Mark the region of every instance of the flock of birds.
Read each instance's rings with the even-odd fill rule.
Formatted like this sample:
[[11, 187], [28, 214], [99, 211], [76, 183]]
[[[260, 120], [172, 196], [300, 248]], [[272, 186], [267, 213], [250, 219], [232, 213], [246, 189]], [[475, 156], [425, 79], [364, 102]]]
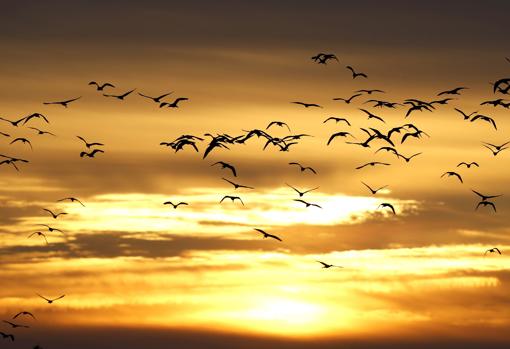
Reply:
[[[264, 149], [271, 147], [286, 153], [301, 140], [312, 135], [306, 134], [292, 134], [290, 126], [282, 121], [275, 120], [270, 122], [265, 129], [244, 130], [240, 135], [216, 134], [207, 133], [202, 136], [184, 134], [172, 140], [162, 141], [159, 145], [172, 149], [175, 153], [190, 148], [199, 153], [199, 143], [208, 141], [203, 152], [202, 159], [206, 158], [217, 149], [230, 149], [233, 145], [244, 144], [254, 137], [265, 140]], [[398, 151], [395, 144], [402, 144], [411, 138], [419, 139], [429, 135], [412, 123], [408, 122], [385, 131], [373, 127], [359, 128], [365, 138], [359, 139], [352, 133], [345, 130], [333, 133], [326, 142], [327, 147], [340, 138], [344, 138], [346, 144], [370, 149], [376, 141], [385, 143], [376, 149], [374, 153], [387, 152], [407, 163], [423, 153], [405, 155]], [[440, 99], [426, 101], [414, 98], [404, 100], [402, 103], [373, 98], [366, 100], [362, 104], [370, 104], [372, 108], [387, 109], [406, 107], [404, 119], [417, 112], [434, 112], [438, 106], [447, 105], [453, 100], [452, 96], [460, 96], [468, 87], [462, 86], [436, 93]], [[41, 113], [34, 113], [13, 121], [2, 116], [0, 119], [15, 128], [26, 127], [36, 132], [36, 136], [48, 135], [56, 138], [54, 133], [27, 125], [37, 119], [49, 124], [49, 119]], [[92, 158], [103, 153], [105, 144], [95, 141], [89, 141], [79, 135], [75, 137], [82, 142], [85, 148], [78, 154], [82, 158]], [[179, 97], [170, 102], [164, 99], [174, 92], [165, 93], [154, 97], [137, 92], [140, 97], [151, 100], [161, 108], [178, 108], [181, 102], [190, 100], [186, 97]], [[497, 131], [497, 125], [494, 118], [476, 111], [467, 113], [458, 108], [453, 108], [465, 120], [471, 122], [486, 122]], [[337, 97], [332, 100], [349, 104], [366, 96], [385, 94], [385, 91], [378, 89], [360, 89], [347, 98]], [[310, 202], [304, 199], [305, 195], [320, 187], [301, 190], [289, 184], [284, 183], [299, 196], [293, 200], [307, 208], [322, 209], [319, 204]], [[503, 195], [484, 194], [472, 189], [471, 190], [479, 199], [474, 208], [487, 207], [496, 212], [494, 199]], [[12, 329], [31, 327], [17, 321], [23, 318], [37, 319], [30, 311], [20, 311], [8, 320], [2, 321]], [[65, 235], [64, 231], [47, 224], [40, 224], [41, 229], [30, 234], [27, 238], [40, 237], [45, 244], [49, 244], [48, 233], [56, 232]], [[29, 160], [10, 155], [0, 154], [0, 165], [9, 165], [19, 172], [19, 165], [29, 163]], [[510, 78], [501, 78], [492, 83], [492, 93], [506, 95], [510, 95]], [[315, 63], [325, 65], [332, 61], [340, 62], [336, 55], [331, 53], [319, 53], [311, 58]], [[495, 156], [509, 148], [510, 141], [500, 144], [482, 142], [482, 146], [486, 148]], [[224, 161], [216, 161], [209, 166], [218, 166], [237, 179], [238, 172], [234, 165]], [[510, 109], [510, 103], [501, 98], [483, 101], [479, 105]], [[366, 115], [368, 120], [373, 120], [386, 125], [386, 120], [378, 113], [359, 107], [360, 112]], [[58, 101], [43, 102], [44, 105], [54, 105], [66, 108], [83, 97], [79, 97]], [[351, 127], [351, 122], [345, 117], [330, 116], [324, 120], [323, 124], [331, 122]], [[295, 161], [288, 164], [303, 173], [317, 174], [317, 170]], [[102, 93], [105, 98], [114, 98], [123, 101], [137, 90], [132, 89], [126, 92], [118, 94]], [[255, 190], [254, 187], [238, 183], [232, 179], [221, 177], [223, 181], [237, 189]], [[114, 84], [91, 81], [89, 85], [94, 86], [97, 91], [102, 92], [106, 89], [115, 89]], [[282, 242], [282, 238], [259, 228], [253, 229], [265, 239], [271, 239]], [[10, 145], [20, 143], [34, 149], [31, 140], [25, 137], [17, 137], [10, 140]], [[372, 161], [358, 166], [354, 170], [361, 170], [366, 167], [383, 166], [391, 166], [388, 162]], [[351, 66], [345, 66], [352, 74], [352, 79], [369, 79], [367, 74], [356, 70]], [[227, 200], [245, 205], [240, 195], [225, 195], [219, 200], [220, 204]], [[283, 137], [274, 137], [268, 132], [275, 127], [284, 128], [290, 133]], [[43, 208], [54, 220], [67, 216], [66, 212]], [[462, 175], [456, 171], [446, 171], [440, 177], [452, 177], [463, 183]], [[319, 104], [300, 101], [290, 102], [305, 108], [323, 108]], [[397, 215], [394, 205], [388, 202], [383, 202], [377, 207]], [[373, 196], [389, 186], [374, 187], [361, 181]], [[462, 161], [457, 164], [457, 168], [479, 167], [479, 163]], [[84, 207], [84, 203], [75, 197], [66, 197], [56, 201], [76, 203]], [[167, 201], [162, 204], [177, 209], [190, 203]], [[49, 298], [36, 294], [49, 304], [66, 297], [64, 295], [54, 298]], [[317, 260], [324, 269], [344, 267]], [[14, 341], [16, 336], [12, 333], [0, 332], [3, 339]], [[484, 256], [490, 253], [503, 254], [498, 247], [486, 249]], [[0, 131], [0, 136], [11, 138], [10, 133]], [[400, 140], [396, 139], [396, 135], [401, 135]]]

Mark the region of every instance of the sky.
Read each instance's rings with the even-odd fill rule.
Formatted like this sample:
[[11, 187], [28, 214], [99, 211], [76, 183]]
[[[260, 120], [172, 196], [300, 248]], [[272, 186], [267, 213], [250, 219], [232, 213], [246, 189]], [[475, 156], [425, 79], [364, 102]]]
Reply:
[[[0, 318], [31, 327], [14, 329], [3, 321], [0, 332], [15, 335], [15, 342], [0, 338], [1, 348], [139, 348], [167, 348], [170, 343], [179, 348], [313, 348], [424, 348], [434, 346], [476, 348], [509, 343], [510, 307], [510, 240], [508, 184], [510, 163], [507, 150], [495, 156], [481, 142], [499, 145], [510, 140], [509, 109], [479, 103], [509, 96], [494, 92], [490, 83], [510, 76], [507, 18], [510, 4], [500, 1], [313, 1], [150, 1], [20, 1], [3, 4], [0, 19], [1, 62], [0, 67], [0, 117], [12, 121], [40, 112], [49, 120], [33, 119], [17, 127], [0, 119], [0, 154], [30, 162], [0, 165]], [[273, 137], [308, 134], [284, 152], [255, 136], [242, 144], [230, 144], [203, 157], [212, 135], [240, 136], [253, 129], [264, 130]], [[404, 131], [391, 137], [398, 152], [406, 156], [421, 153], [408, 162], [378, 148], [390, 145], [379, 139], [366, 148], [345, 142], [363, 142], [368, 136], [361, 128], [374, 128], [384, 133], [410, 122], [427, 134], [401, 142]], [[402, 103], [409, 98], [431, 101], [451, 97], [447, 105], [434, 104], [433, 111], [416, 111], [405, 117], [410, 105], [379, 109], [365, 101], [373, 99]], [[171, 142], [181, 135], [194, 135], [205, 139], [178, 152], [159, 143]], [[154, 96], [172, 92], [164, 101], [187, 97], [175, 108], [164, 108], [137, 93]], [[87, 148], [77, 137], [104, 144], [95, 158], [79, 157]], [[494, 118], [497, 128], [482, 120], [465, 120], [454, 108]], [[497, 212], [489, 206], [476, 208], [480, 199], [472, 190], [492, 196]], [[361, 89], [380, 89], [386, 92], [357, 96], [348, 104], [333, 98], [348, 98]], [[310, 58], [320, 52], [333, 53], [339, 58], [319, 65]], [[236, 166], [237, 176], [215, 164], [219, 160]], [[113, 83], [102, 92], [87, 84], [92, 81]], [[460, 95], [438, 96], [439, 92], [465, 86]], [[337, 138], [326, 145], [331, 134], [350, 131], [352, 138]], [[318, 173], [302, 172], [289, 161], [312, 167]], [[79, 98], [66, 107], [43, 103]], [[123, 100], [102, 96], [134, 90]], [[224, 195], [238, 195], [245, 203], [222, 201]], [[354, 80], [346, 65], [368, 75]], [[391, 165], [357, 168], [370, 161], [386, 162]], [[384, 122], [367, 118], [361, 107], [383, 118]], [[305, 108], [294, 101], [317, 103], [323, 108]], [[361, 181], [375, 188], [387, 186], [373, 196]], [[264, 239], [255, 227], [282, 239]], [[275, 125], [266, 129], [270, 121], [284, 121], [289, 129]], [[479, 167], [457, 167], [461, 161], [479, 163]], [[317, 188], [300, 198], [290, 185], [302, 191]], [[326, 121], [328, 117], [343, 117], [351, 123]], [[254, 188], [235, 188], [222, 178]], [[19, 311], [30, 311], [36, 319], [23, 315], [12, 320]], [[189, 203], [173, 209], [166, 201]], [[67, 213], [55, 219], [45, 210]], [[37, 294], [48, 298], [65, 297], [49, 304]], [[83, 204], [59, 200], [76, 196]], [[451, 170], [463, 178], [441, 176]], [[319, 261], [343, 267], [323, 268]], [[321, 206], [307, 207], [295, 198]], [[502, 254], [484, 252], [497, 246]], [[391, 203], [396, 213], [379, 205]], [[54, 133], [41, 135], [31, 127]], [[31, 145], [12, 140], [27, 138]], [[50, 232], [43, 224], [62, 230]]]

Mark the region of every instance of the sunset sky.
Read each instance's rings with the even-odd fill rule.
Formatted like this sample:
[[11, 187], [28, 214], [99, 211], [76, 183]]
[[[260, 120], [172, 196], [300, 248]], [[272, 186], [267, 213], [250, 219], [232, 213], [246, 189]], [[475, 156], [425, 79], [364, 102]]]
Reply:
[[[6, 323], [0, 324], [0, 332], [16, 336], [15, 342], [0, 338], [0, 348], [138, 348], [424, 348], [446, 343], [450, 347], [474, 348], [510, 343], [510, 191], [510, 149], [493, 156], [482, 142], [500, 145], [510, 140], [510, 109], [480, 103], [510, 96], [494, 92], [490, 83], [510, 76], [509, 21], [510, 3], [502, 1], [269, 1], [84, 1], [22, 1], [3, 2], [0, 14], [0, 117], [14, 121], [33, 113], [42, 113], [50, 123], [37, 118], [16, 127], [0, 119], [0, 154], [30, 162], [0, 165], [0, 319], [31, 326], [13, 329]], [[215, 149], [203, 160], [210, 137], [203, 134], [240, 136], [253, 129], [264, 130], [273, 137], [308, 134], [284, 152], [255, 136], [243, 143]], [[363, 142], [368, 135], [359, 128], [375, 128], [384, 133], [410, 122], [429, 135], [400, 141], [405, 132], [391, 136], [397, 151], [406, 156], [421, 153], [409, 162], [377, 148], [390, 145], [377, 139], [366, 148], [344, 142]], [[429, 101], [452, 97], [450, 103], [404, 117], [409, 105], [378, 109], [365, 101], [373, 99], [402, 103], [409, 98]], [[178, 152], [159, 144], [186, 134], [205, 138], [196, 143], [199, 153], [189, 146]], [[156, 96], [172, 92], [164, 101], [187, 97], [177, 108], [162, 108], [137, 93]], [[95, 158], [79, 157], [87, 148], [76, 136], [105, 144]], [[466, 121], [454, 108], [494, 118], [498, 130], [484, 120]], [[350, 97], [359, 89], [380, 89], [386, 92], [358, 96], [349, 104], [333, 99]], [[480, 199], [472, 190], [492, 196], [497, 212], [489, 206], [475, 209]], [[319, 65], [310, 58], [320, 52], [335, 53], [338, 58]], [[300, 198], [323, 208], [306, 207], [289, 184], [301, 190], [319, 187]], [[338, 138], [326, 145], [331, 134], [347, 130], [356, 138]], [[235, 165], [238, 177], [216, 165], [217, 160]], [[42, 103], [82, 97], [65, 107]], [[438, 96], [440, 92], [463, 86], [460, 95]], [[317, 173], [302, 172], [289, 161], [313, 167]], [[390, 166], [355, 168], [371, 161], [386, 162]], [[234, 189], [222, 177], [256, 189]], [[346, 65], [369, 76], [354, 80]], [[137, 89], [122, 101], [102, 94], [120, 94]], [[349, 119], [351, 127], [342, 122], [322, 122], [332, 116]], [[222, 201], [224, 195], [238, 195], [245, 203]], [[98, 92], [90, 81], [115, 84]], [[291, 129], [275, 126], [265, 130], [271, 121], [285, 121]], [[385, 122], [367, 118], [361, 107], [383, 118]], [[263, 239], [256, 227], [283, 239]], [[316, 103], [324, 108], [304, 108], [293, 101]], [[449, 170], [461, 174], [463, 183], [454, 177], [440, 176]], [[361, 181], [375, 188], [388, 186], [373, 196]], [[30, 311], [37, 319], [24, 316], [11, 320], [19, 311]], [[461, 162], [477, 161], [480, 167], [456, 167]], [[36, 294], [51, 298], [66, 296], [50, 305]], [[173, 210], [165, 201], [189, 203]], [[323, 269], [317, 260], [343, 267]], [[44, 209], [68, 214], [54, 219]], [[33, 148], [19, 141], [9, 144], [18, 137], [29, 139]], [[86, 205], [57, 199], [77, 197]], [[396, 215], [378, 205], [392, 203]], [[57, 135], [38, 135], [31, 126]], [[46, 234], [48, 245], [41, 236], [26, 237], [38, 231]], [[50, 232], [41, 223], [63, 230]], [[484, 254], [496, 246], [502, 253]]]

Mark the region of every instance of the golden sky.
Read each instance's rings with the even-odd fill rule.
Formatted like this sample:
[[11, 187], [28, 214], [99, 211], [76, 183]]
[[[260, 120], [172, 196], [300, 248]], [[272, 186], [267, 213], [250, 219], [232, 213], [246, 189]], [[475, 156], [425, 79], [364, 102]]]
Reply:
[[[84, 348], [140, 347], [167, 348], [169, 342], [183, 348], [268, 348], [349, 347], [355, 348], [416, 347], [438, 344], [479, 347], [510, 342], [510, 293], [508, 201], [509, 151], [494, 156], [481, 142], [501, 144], [510, 140], [509, 109], [479, 103], [508, 96], [493, 93], [490, 83], [510, 76], [507, 16], [510, 6], [501, 2], [383, 2], [305, 1], [257, 2], [221, 0], [213, 4], [205, 1], [173, 2], [23, 1], [5, 5], [0, 16], [1, 63], [0, 117], [13, 121], [36, 112], [46, 115], [49, 124], [37, 118], [18, 128], [0, 120], [0, 154], [30, 160], [15, 167], [0, 165], [0, 267], [2, 271], [0, 294], [0, 320], [8, 320], [21, 311], [31, 311], [37, 318], [18, 317], [14, 322], [29, 325], [29, 329], [0, 324], [0, 332], [15, 334], [15, 343], [0, 339], [5, 347]], [[349, 131], [361, 142], [367, 137], [360, 127], [384, 131], [411, 122], [431, 137], [411, 138], [401, 144], [402, 133], [392, 137], [398, 152], [407, 156], [422, 152], [408, 163], [385, 151], [374, 152], [386, 143], [376, 139], [368, 149], [349, 144], [342, 137], [325, 146], [331, 133]], [[309, 133], [285, 153], [257, 138], [203, 155], [210, 138], [205, 133], [239, 136], [253, 129], [264, 129], [274, 120], [286, 122], [290, 129], [273, 126], [267, 131], [272, 137]], [[401, 103], [406, 99], [437, 100], [439, 92], [462, 86], [469, 87], [447, 104], [405, 117], [408, 107], [375, 108], [363, 102], [372, 98]], [[178, 152], [158, 144], [185, 134], [203, 137], [198, 154], [190, 147]], [[106, 97], [87, 84], [92, 80], [115, 84], [104, 93], [120, 94], [136, 88], [124, 101]], [[163, 108], [136, 93], [156, 96], [173, 91], [164, 101], [187, 97], [177, 108]], [[92, 158], [79, 158], [85, 146], [76, 136], [104, 144], [104, 153]], [[466, 122], [454, 108], [489, 116], [497, 122], [497, 130], [484, 121]], [[351, 104], [332, 100], [368, 88], [382, 89], [387, 93], [358, 96]], [[489, 206], [474, 210], [480, 200], [471, 190], [495, 196], [496, 213]], [[321, 66], [309, 58], [319, 52], [334, 52], [340, 59]], [[323, 207], [305, 207], [287, 183], [302, 190], [320, 187], [300, 198]], [[237, 178], [213, 163], [223, 160], [236, 166]], [[42, 103], [81, 97], [67, 108]], [[287, 163], [296, 161], [314, 168], [318, 173], [303, 172]], [[354, 169], [370, 161], [388, 162], [391, 166]], [[245, 204], [219, 201], [225, 195], [239, 195]], [[262, 238], [254, 227], [279, 236], [283, 241]], [[221, 177], [256, 188], [236, 190]], [[331, 116], [347, 118], [352, 125], [322, 121]], [[369, 76], [353, 80], [347, 64]], [[385, 189], [373, 196], [360, 181]], [[318, 103], [324, 108], [303, 108], [292, 101]], [[366, 117], [360, 107], [384, 118], [385, 123]], [[457, 168], [460, 161], [476, 161], [481, 167]], [[397, 215], [379, 208], [380, 203], [393, 203]], [[67, 295], [50, 306], [36, 294], [51, 298]], [[464, 183], [453, 177], [441, 177], [447, 170], [460, 173]], [[56, 201], [65, 197], [78, 197], [84, 204]], [[20, 142], [10, 143], [19, 136], [29, 139], [34, 149]], [[54, 219], [43, 208], [68, 214]], [[173, 210], [164, 201], [189, 203]], [[317, 260], [344, 267], [323, 269]], [[38, 230], [46, 234], [48, 245], [41, 236], [26, 237]], [[31, 126], [57, 135], [39, 135]], [[63, 231], [49, 233], [42, 223]], [[483, 253], [496, 246], [503, 254]]]

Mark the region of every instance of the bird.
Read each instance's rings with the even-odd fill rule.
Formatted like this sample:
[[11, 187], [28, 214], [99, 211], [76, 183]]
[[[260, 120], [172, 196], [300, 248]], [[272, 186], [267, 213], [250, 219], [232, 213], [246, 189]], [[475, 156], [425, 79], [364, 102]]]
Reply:
[[300, 164], [296, 162], [290, 162], [289, 165], [295, 165], [299, 166], [301, 172], [303, 172], [307, 170], [308, 170], [313, 173], [316, 174], [317, 174], [316, 170], [315, 170], [311, 167], [305, 167]]
[[482, 201], [486, 201], [486, 200], [502, 196], [504, 194], [492, 195], [486, 195], [476, 191], [472, 189], [471, 190], [471, 191], [480, 197]]
[[307, 202], [301, 199], [292, 199], [295, 201], [300, 202], [304, 204], [305, 204], [306, 207], [310, 207], [313, 206], [319, 208], [323, 209], [322, 208], [322, 207], [317, 204]]
[[100, 84], [95, 81], [92, 81], [87, 84], [89, 85], [95, 85], [97, 91], [103, 91], [105, 87], [110, 87], [114, 88], [115, 86], [112, 84], [107, 82], [107, 83]]
[[469, 169], [472, 165], [473, 166], [479, 167], [479, 164], [476, 162], [468, 162], [470, 163], [464, 162], [462, 162], [458, 164], [457, 167], [461, 167], [459, 166], [464, 165]]
[[72, 197], [66, 197], [68, 198], [63, 198], [56, 201], [59, 202], [66, 201], [77, 202], [83, 206], [84, 208], [85, 206], [79, 199]]
[[20, 142], [22, 142], [24, 144], [28, 144], [33, 151], [33, 148], [31, 143], [28, 139], [21, 137], [17, 137], [19, 138], [16, 138], [9, 143], [10, 144], [12, 144], [19, 141]]
[[497, 150], [501, 150], [507, 145], [510, 143], [510, 141], [506, 142], [500, 145], [496, 145], [491, 143], [485, 142], [481, 142], [484, 144], [493, 148]]
[[298, 102], [292, 102], [290, 103], [301, 105], [305, 107], [305, 108], [314, 107], [323, 108], [323, 107], [317, 104], [313, 103], [308, 103], [302, 102], [296, 101]]
[[12, 126], [17, 127], [27, 118], [25, 117], [24, 117], [20, 119], [14, 121], [0, 117], [0, 121], [1, 120], [5, 121], [11, 124]]
[[350, 104], [353, 99], [357, 97], [363, 95], [360, 93], [356, 94], [355, 94], [348, 98], [347, 99], [338, 97], [337, 98], [333, 98], [333, 100], [339, 100], [343, 101], [347, 104]]
[[24, 317], [25, 315], [28, 316], [32, 317], [35, 320], [36, 319], [34, 315], [30, 312], [26, 311], [22, 311], [20, 312], [15, 315], [14, 315], [12, 319], [16, 319], [18, 317], [23, 315]]
[[235, 183], [227, 179], [222, 177], [222, 181], [223, 180], [233, 185], [234, 187], [234, 189], [243, 188], [251, 189], [255, 189], [255, 188], [248, 186]]
[[53, 105], [51, 104], [57, 105], [61, 105], [66, 108], [67, 108], [69, 103], [73, 102], [81, 98], [81, 96], [79, 97], [67, 100], [62, 101], [50, 102], [43, 102], [44, 105]]
[[173, 90], [172, 92], [166, 93], [161, 95], [157, 97], [151, 97], [138, 92], [138, 95], [152, 100], [156, 103], [161, 103], [161, 100], [165, 97], [173, 93]]
[[396, 212], [392, 204], [388, 203], [381, 203], [378, 207], [378, 208], [382, 207], [383, 208], [387, 208], [392, 209], [390, 210], [394, 213], [392, 214], [396, 214]]
[[266, 128], [266, 130], [270, 128], [273, 124], [274, 125], [281, 127], [285, 126], [288, 130], [290, 133], [291, 131], [287, 123], [280, 121], [271, 121]]
[[385, 93], [385, 91], [378, 89], [363, 89], [355, 91], [356, 92], [367, 93], [365, 94], [371, 95], [373, 93], [377, 92], [381, 93]]
[[317, 262], [323, 265], [323, 269], [325, 268], [326, 269], [334, 267], [341, 268], [345, 268], [341, 266], [335, 266], [337, 265], [329, 264], [318, 260], [315, 262]]
[[446, 95], [460, 95], [460, 93], [459, 92], [463, 90], [468, 89], [467, 87], [459, 87], [449, 90], [443, 91], [437, 94], [437, 96]]
[[0, 132], [0, 135], [7, 137], [10, 137], [10, 135], [6, 133], [2, 132]]
[[51, 231], [50, 232], [56, 231], [61, 233], [63, 234], [65, 233], [61, 230], [56, 228], [54, 228], [48, 225], [44, 224], [39, 224], [37, 225], [44, 226], [49, 230], [47, 231]]
[[218, 164], [222, 166], [222, 169], [228, 169], [232, 171], [233, 176], [237, 177], [236, 170], [234, 166], [225, 162], [221, 161], [219, 161], [215, 163], [210, 166], [213, 166]]
[[18, 324], [5, 320], [3, 320], [3, 322], [8, 324], [13, 328], [30, 328], [30, 327], [26, 325], [22, 325]]
[[496, 247], [489, 249], [485, 251], [484, 256], [488, 254], [486, 253], [498, 253], [500, 255], [502, 254], [500, 250]]
[[172, 103], [162, 102], [159, 107], [161, 108], [165, 106], [169, 107], [170, 108], [178, 108], [178, 106], [179, 102], [184, 101], [186, 101], [190, 99], [186, 97], [178, 97], [180, 98], [176, 98]]
[[351, 66], [346, 66], [346, 69], [350, 70], [352, 74], [352, 78], [355, 79], [355, 78], [360, 77], [368, 78], [368, 76], [364, 73], [359, 73], [354, 70]]
[[167, 205], [172, 205], [174, 209], [178, 209], [176, 208], [180, 205], [188, 205], [188, 203], [184, 202], [180, 202], [176, 204], [175, 204], [170, 201], [167, 201], [162, 204]]
[[496, 93], [496, 92], [500, 86], [500, 85], [505, 84], [510, 84], [510, 78], [503, 78], [498, 80], [493, 83], [493, 92]]
[[441, 176], [441, 178], [445, 176], [445, 175], [449, 177], [454, 176], [458, 178], [461, 183], [463, 183], [463, 181], [461, 175], [455, 172], [451, 171], [448, 171], [444, 173]]
[[37, 231], [39, 232], [35, 232], [29, 235], [27, 238], [30, 238], [35, 235], [42, 236], [44, 239], [47, 245], [49, 244], [46, 236], [44, 233]]
[[84, 142], [86, 147], [89, 149], [94, 146], [104, 146], [104, 144], [103, 143], [95, 142], [90, 142], [92, 143], [87, 142], [84, 138], [80, 136], [76, 136], [76, 137]]
[[126, 92], [120, 95], [107, 94], [103, 94], [103, 96], [107, 97], [111, 97], [116, 98], [120, 100], [124, 100], [125, 96], [126, 97], [136, 90], [137, 89], [133, 89], [131, 90]]
[[423, 153], [421, 152], [413, 154], [409, 157], [407, 157], [401, 154], [398, 154], [398, 156], [405, 160], [407, 162], [409, 162], [412, 158], [417, 156]]
[[478, 114], [471, 118], [470, 122], [473, 122], [477, 120], [481, 120], [485, 121], [489, 123], [497, 130], [497, 128], [495, 120], [492, 118], [491, 117], [479, 114]]
[[494, 149], [487, 145], [483, 144], [483, 146], [491, 151], [494, 156], [497, 156], [500, 152], [509, 148], [509, 147], [500, 148], [498, 149]]
[[283, 241], [278, 236], [270, 234], [261, 229], [257, 228], [254, 228], [254, 230], [263, 234], [263, 238], [272, 238], [279, 241]]
[[35, 118], [42, 119], [47, 123], [49, 123], [49, 121], [43, 114], [39, 113], [32, 113], [24, 118], [23, 125], [27, 124], [30, 120]]
[[303, 195], [307, 193], [315, 190], [319, 188], [320, 187], [315, 187], [315, 188], [303, 191], [301, 191], [292, 186], [292, 185], [286, 183], [284, 183], [298, 193], [299, 197], [303, 197]]
[[67, 213], [65, 212], [61, 212], [56, 214], [50, 210], [45, 208], [43, 208], [43, 210], [51, 214], [54, 219], [56, 219], [61, 215], [67, 215]]
[[311, 57], [311, 59], [319, 64], [327, 64], [327, 61], [331, 59], [334, 59], [338, 61], [337, 55], [333, 54], [318, 53], [317, 55]]
[[485, 207], [487, 206], [491, 206], [494, 210], [494, 212], [498, 212], [496, 210], [495, 204], [492, 202], [484, 200], [483, 200], [479, 202], [476, 207], [475, 209], [476, 211], [479, 207], [481, 205]]
[[477, 111], [473, 112], [469, 114], [467, 114], [461, 110], [457, 108], [454, 108], [454, 110], [458, 112], [463, 116], [464, 120], [469, 120], [471, 116], [479, 112]]
[[391, 164], [388, 163], [378, 162], [369, 162], [365, 164], [360, 166], [356, 167], [356, 169], [361, 169], [367, 166], [383, 165], [387, 166]]
[[47, 134], [54, 136], [56, 136], [56, 135], [50, 132], [41, 130], [35, 127], [29, 127], [27, 128], [32, 129], [38, 132], [37, 133], [38, 135], [42, 135]]
[[1, 335], [3, 339], [11, 339], [12, 342], [13, 340], [14, 342], [15, 338], [13, 334], [7, 334], [3, 332], [0, 332], [0, 336]]
[[369, 120], [370, 119], [372, 118], [378, 120], [384, 123], [386, 122], [380, 117], [364, 109], [361, 108], [358, 110], [362, 111], [367, 114]]
[[93, 149], [92, 151], [88, 153], [84, 151], [80, 152], [80, 157], [83, 158], [85, 156], [91, 158], [95, 157], [96, 153], [104, 153], [104, 151], [100, 149]]
[[50, 299], [43, 296], [39, 294], [36, 295], [47, 301], [49, 305], [50, 304], [51, 304], [57, 300], [59, 300], [65, 297], [65, 295], [62, 295], [56, 298]]
[[387, 185], [385, 185], [379, 188], [374, 190], [373, 188], [372, 188], [367, 184], [362, 181], [361, 182], [362, 184], [366, 186], [373, 195], [377, 194], [377, 192], [387, 187], [389, 186]]
[[229, 199], [233, 202], [235, 202], [235, 200], [239, 200], [242, 204], [244, 207], [244, 203], [240, 197], [236, 196], [233, 196], [227, 195], [223, 197], [220, 201], [221, 204], [225, 199]]
[[336, 124], [337, 123], [341, 121], [345, 122], [348, 126], [351, 126], [350, 122], [346, 119], [345, 118], [333, 117], [329, 117], [322, 122], [325, 123], [329, 121], [330, 120], [334, 120]]
[[337, 137], [345, 137], [350, 136], [355, 139], [356, 139], [352, 134], [348, 132], [342, 131], [343, 132], [339, 132], [332, 134], [328, 140], [327, 145], [329, 146], [330, 143]]

